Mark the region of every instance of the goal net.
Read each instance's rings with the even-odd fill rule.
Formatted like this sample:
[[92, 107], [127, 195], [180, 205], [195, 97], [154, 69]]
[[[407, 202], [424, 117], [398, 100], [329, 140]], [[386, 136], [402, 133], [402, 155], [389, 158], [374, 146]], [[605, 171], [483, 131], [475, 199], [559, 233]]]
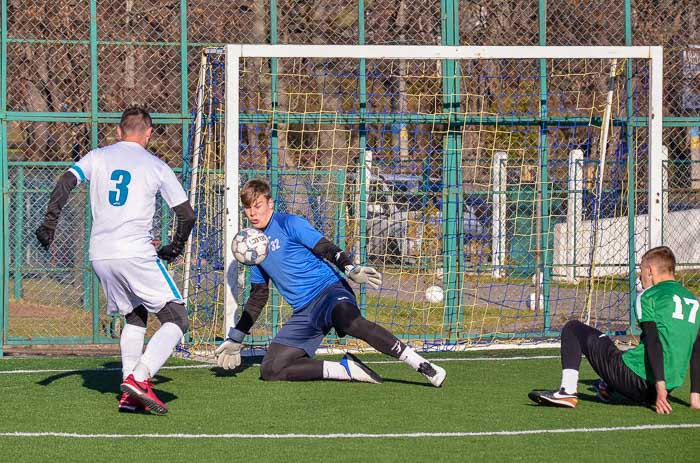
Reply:
[[[554, 338], [567, 319], [582, 319], [609, 333], [628, 332], [634, 325], [629, 303], [634, 296], [635, 258], [661, 240], [661, 49], [657, 47], [477, 47], [232, 45], [203, 51], [185, 176], [197, 219], [185, 261], [184, 288], [192, 318], [190, 347], [209, 353], [239, 316], [249, 289], [249, 269], [235, 263], [228, 244], [239, 228], [249, 226], [238, 203], [239, 188], [250, 178], [263, 178], [271, 184], [277, 211], [298, 214], [351, 255], [355, 262], [374, 266], [385, 275], [381, 289], [354, 288], [363, 314], [416, 347], [437, 348]], [[246, 344], [265, 347], [292, 313], [275, 289]], [[324, 342], [328, 347], [363, 348], [356, 340], [337, 337], [332, 331]]]

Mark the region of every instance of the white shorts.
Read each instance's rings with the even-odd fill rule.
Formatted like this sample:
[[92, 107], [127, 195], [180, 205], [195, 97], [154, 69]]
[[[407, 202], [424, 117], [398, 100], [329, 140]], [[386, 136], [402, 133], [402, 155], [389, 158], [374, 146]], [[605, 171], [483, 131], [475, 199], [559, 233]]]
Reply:
[[142, 305], [150, 312], [158, 312], [169, 302], [174, 301], [180, 303], [184, 303], [181, 295], [172, 278], [165, 268], [162, 262], [156, 257], [143, 258], [109, 259], [92, 261], [92, 266], [100, 281], [107, 300], [107, 313], [112, 314], [118, 312], [123, 315], [131, 313], [135, 307]]

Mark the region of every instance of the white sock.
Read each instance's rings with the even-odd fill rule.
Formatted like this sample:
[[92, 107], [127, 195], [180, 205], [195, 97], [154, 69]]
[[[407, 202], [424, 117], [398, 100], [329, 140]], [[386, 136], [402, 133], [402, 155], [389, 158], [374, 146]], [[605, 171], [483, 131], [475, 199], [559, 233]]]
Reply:
[[577, 393], [577, 386], [579, 374], [579, 370], [569, 369], [562, 369], [562, 375], [561, 388], [565, 389], [565, 392], [569, 394], [573, 394]]
[[146, 327], [141, 327], [129, 324], [125, 324], [120, 337], [120, 344], [123, 380], [132, 373], [143, 353], [144, 339], [146, 331]]
[[139, 363], [134, 370], [134, 377], [136, 381], [143, 381], [150, 377], [154, 377], [170, 356], [174, 348], [180, 341], [183, 335], [182, 330], [175, 323], [167, 322], [161, 326], [150, 340], [143, 355]]
[[343, 380], [348, 381], [351, 379], [345, 367], [338, 362], [323, 361], [323, 379]]
[[146, 380], [151, 377], [150, 373], [147, 366], [140, 362], [138, 362], [133, 371], [134, 379], [138, 382], [142, 382]]
[[404, 350], [402, 354], [400, 355], [399, 359], [404, 362], [410, 366], [415, 370], [418, 370], [420, 364], [428, 361], [415, 352], [415, 350], [408, 346]]

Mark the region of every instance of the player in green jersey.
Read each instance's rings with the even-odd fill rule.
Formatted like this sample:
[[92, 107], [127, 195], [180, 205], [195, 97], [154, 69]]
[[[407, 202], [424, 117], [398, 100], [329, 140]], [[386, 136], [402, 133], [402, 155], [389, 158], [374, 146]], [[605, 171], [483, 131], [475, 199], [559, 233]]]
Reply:
[[675, 280], [675, 257], [671, 249], [661, 245], [645, 253], [640, 264], [640, 277], [643, 290], [636, 298], [636, 312], [642, 331], [641, 341], [638, 346], [625, 352], [619, 350], [608, 336], [596, 329], [577, 321], [569, 321], [562, 329], [561, 342], [562, 380], [560, 389], [556, 391], [535, 390], [529, 393], [529, 398], [538, 404], [574, 408], [577, 403], [577, 386], [582, 352], [600, 378], [594, 385], [600, 399], [608, 403], [614, 390], [634, 401], [645, 404], [654, 404], [658, 414], [670, 414], [672, 409], [668, 401], [668, 393], [681, 386], [690, 365], [691, 379], [690, 407], [694, 409], [700, 409], [700, 315], [698, 311], [700, 304], [696, 297]]

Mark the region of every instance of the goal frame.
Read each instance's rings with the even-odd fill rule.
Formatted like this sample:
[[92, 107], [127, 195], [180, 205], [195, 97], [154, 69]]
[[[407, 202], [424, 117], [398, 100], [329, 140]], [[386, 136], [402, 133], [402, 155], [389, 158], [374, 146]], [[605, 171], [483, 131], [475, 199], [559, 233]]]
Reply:
[[[224, 49], [226, 63], [225, 72], [225, 110], [227, 115], [233, 115], [226, 122], [225, 176], [226, 185], [239, 185], [240, 120], [239, 115], [240, 59], [245, 58], [303, 58], [390, 59], [417, 60], [425, 59], [444, 60], [525, 59], [647, 59], [649, 69], [648, 152], [648, 218], [646, 242], [650, 248], [662, 244], [662, 181], [651, 173], [658, 172], [661, 176], [663, 153], [662, 141], [663, 93], [663, 48], [659, 46], [424, 46], [402, 45], [278, 45], [228, 44]], [[234, 323], [234, 315], [238, 307], [236, 297], [237, 273], [228, 268], [235, 262], [231, 248], [228, 244], [238, 231], [240, 210], [238, 188], [227, 187], [225, 197], [225, 216], [224, 248], [226, 273], [224, 306], [225, 312], [225, 334]]]

